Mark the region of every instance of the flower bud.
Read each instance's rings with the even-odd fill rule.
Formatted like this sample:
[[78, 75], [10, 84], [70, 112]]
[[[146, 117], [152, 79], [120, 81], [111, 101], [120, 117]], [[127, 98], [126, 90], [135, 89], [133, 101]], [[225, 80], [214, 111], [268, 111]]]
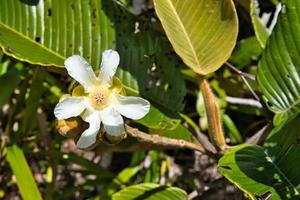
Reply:
[[88, 128], [88, 124], [83, 121], [80, 117], [75, 117], [64, 120], [57, 120], [56, 125], [56, 127], [58, 131], [62, 136], [70, 138], [79, 138], [83, 131], [87, 128]]
[[107, 143], [111, 145], [115, 145], [119, 143], [127, 137], [127, 135], [125, 131], [119, 136], [113, 136], [110, 134], [105, 133], [104, 138]]

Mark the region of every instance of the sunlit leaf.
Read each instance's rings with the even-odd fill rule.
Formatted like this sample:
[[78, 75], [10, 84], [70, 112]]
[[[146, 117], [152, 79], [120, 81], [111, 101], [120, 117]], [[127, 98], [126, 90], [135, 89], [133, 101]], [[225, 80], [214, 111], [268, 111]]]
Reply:
[[157, 184], [149, 183], [145, 183], [143, 184], [135, 185], [125, 188], [118, 192], [114, 194], [113, 193], [112, 199], [115, 200], [131, 200], [135, 199], [160, 200], [162, 199], [167, 200], [187, 200], [187, 196], [186, 192], [178, 188], [165, 186], [161, 186]]
[[235, 66], [240, 69], [243, 68], [248, 65], [251, 64], [252, 61], [257, 61], [262, 52], [262, 49], [259, 43], [255, 37], [250, 37], [240, 41], [235, 50], [230, 58], [230, 62]]
[[18, 59], [32, 63], [42, 65], [48, 65], [63, 66], [63, 62], [67, 56], [78, 54], [84, 57], [95, 67], [100, 65], [102, 50], [113, 47], [114, 34], [114, 30], [111, 22], [104, 12], [101, 8], [102, 1], [98, 0], [85, 1], [83, 0], [67, 0], [63, 1], [57, 0], [49, 0], [45, 1], [41, 0], [35, 5], [29, 5], [28, 1], [12, 0], [0, 0], [0, 45], [3, 49], [5, 53]]
[[24, 200], [42, 200], [41, 194], [40, 193], [38, 189], [32, 174], [25, 157], [23, 151], [18, 146], [14, 145], [15, 146], [7, 147], [7, 159], [9, 163], [16, 178], [18, 187], [22, 196]]
[[238, 23], [236, 11], [232, 0], [163, 0], [154, 0], [155, 9], [165, 31], [171, 43], [178, 55], [182, 58], [186, 65], [193, 69], [196, 72], [200, 74], [205, 75], [215, 71], [228, 59], [234, 47], [237, 38], [238, 28]]

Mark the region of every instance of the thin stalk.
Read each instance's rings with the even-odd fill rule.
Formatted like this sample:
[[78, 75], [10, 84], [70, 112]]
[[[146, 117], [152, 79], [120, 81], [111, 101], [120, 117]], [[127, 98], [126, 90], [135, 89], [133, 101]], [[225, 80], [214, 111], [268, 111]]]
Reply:
[[239, 75], [240, 75], [243, 81], [253, 96], [254, 96], [257, 101], [260, 101], [260, 99], [251, 86], [247, 80], [248, 79], [253, 81], [257, 80], [255, 78], [255, 76], [246, 73], [241, 71], [231, 64], [227, 62], [225, 64], [232, 70], [238, 74]]

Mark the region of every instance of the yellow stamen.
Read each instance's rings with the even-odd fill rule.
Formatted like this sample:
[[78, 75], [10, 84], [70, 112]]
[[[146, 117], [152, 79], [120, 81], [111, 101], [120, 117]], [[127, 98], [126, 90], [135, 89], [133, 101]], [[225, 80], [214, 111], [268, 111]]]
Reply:
[[110, 94], [111, 93], [110, 90], [102, 88], [97, 88], [89, 94], [89, 98], [92, 104], [95, 108], [103, 108], [107, 106], [109, 102]]

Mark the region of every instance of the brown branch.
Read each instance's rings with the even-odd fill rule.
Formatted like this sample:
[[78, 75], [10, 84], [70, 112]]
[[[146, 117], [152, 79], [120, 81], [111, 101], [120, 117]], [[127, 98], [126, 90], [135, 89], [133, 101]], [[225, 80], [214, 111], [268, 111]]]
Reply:
[[163, 149], [183, 149], [185, 148], [204, 153], [208, 153], [206, 151], [201, 144], [197, 144], [193, 143], [180, 139], [176, 139], [165, 137], [164, 136], [147, 134], [135, 128], [129, 127], [131, 126], [126, 125], [126, 131], [128, 135], [132, 137], [137, 139], [139, 142], [148, 144], [151, 146], [158, 146]]
[[196, 133], [196, 137], [199, 142], [206, 150], [207, 151], [211, 153], [212, 154], [217, 154], [217, 151], [213, 144], [211, 143], [206, 135], [202, 133], [198, 127], [194, 129]]
[[[113, 145], [106, 148], [105, 150], [105, 152], [130, 152], [145, 151], [156, 150], [160, 151], [169, 150], [175, 149], [172, 147], [164, 147], [147, 143], [143, 142], [139, 142], [129, 146], [130, 147], [123, 148], [116, 145]], [[104, 151], [103, 149], [98, 148], [99, 151], [102, 152]]]
[[217, 151], [213, 144], [209, 141], [208, 137], [203, 133], [201, 131], [199, 127], [194, 121], [187, 116], [183, 114], [180, 114], [181, 116], [186, 122], [194, 131], [192, 133], [195, 139], [196, 140], [209, 152], [213, 155], [217, 154]]
[[225, 66], [229, 66], [228, 67], [239, 75], [249, 79], [253, 81], [257, 80], [254, 78], [256, 77], [252, 75], [244, 72], [238, 69], [230, 63], [228, 62], [224, 63], [227, 65]]

